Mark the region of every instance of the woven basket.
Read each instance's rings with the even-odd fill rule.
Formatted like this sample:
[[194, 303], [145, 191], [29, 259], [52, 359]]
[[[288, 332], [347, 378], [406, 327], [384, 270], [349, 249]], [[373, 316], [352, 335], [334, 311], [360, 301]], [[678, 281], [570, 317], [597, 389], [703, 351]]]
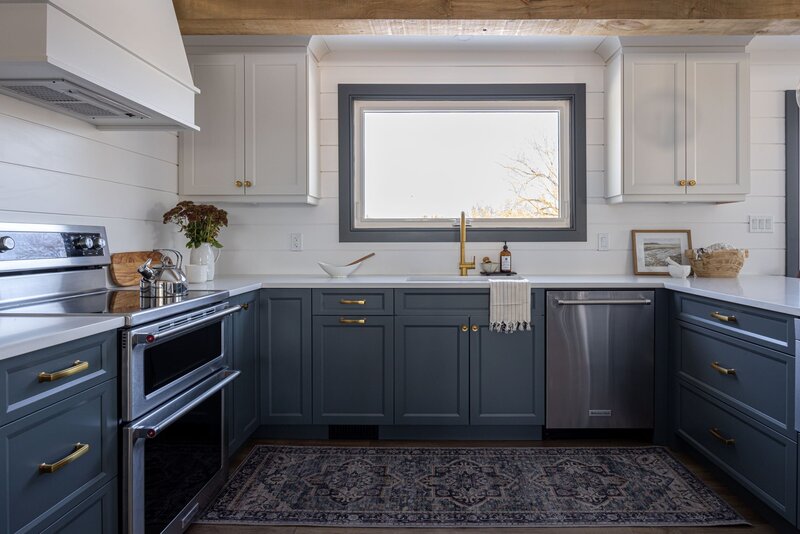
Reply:
[[707, 277], [730, 278], [737, 277], [743, 266], [746, 258], [749, 258], [749, 251], [745, 249], [721, 250], [704, 254], [699, 260], [695, 258], [695, 250], [689, 248], [685, 253], [694, 273], [698, 277]]

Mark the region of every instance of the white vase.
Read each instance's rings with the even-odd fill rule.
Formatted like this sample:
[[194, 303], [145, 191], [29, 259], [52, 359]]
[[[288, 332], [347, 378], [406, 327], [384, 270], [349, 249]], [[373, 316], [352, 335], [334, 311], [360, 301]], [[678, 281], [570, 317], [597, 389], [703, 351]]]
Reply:
[[190, 256], [190, 264], [205, 265], [207, 266], [207, 280], [210, 281], [214, 279], [215, 271], [215, 263], [219, 257], [219, 251], [215, 256], [212, 246], [208, 243], [202, 243], [198, 247], [191, 249]]

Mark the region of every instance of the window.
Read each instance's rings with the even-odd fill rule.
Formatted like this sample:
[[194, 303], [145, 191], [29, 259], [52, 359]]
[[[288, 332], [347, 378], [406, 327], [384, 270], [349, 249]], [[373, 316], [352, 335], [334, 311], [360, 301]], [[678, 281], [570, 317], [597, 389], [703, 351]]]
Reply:
[[454, 222], [464, 210], [471, 224], [470, 240], [567, 241], [585, 240], [585, 101], [583, 85], [341, 85], [339, 89], [340, 127], [340, 241], [447, 241], [458, 240]]

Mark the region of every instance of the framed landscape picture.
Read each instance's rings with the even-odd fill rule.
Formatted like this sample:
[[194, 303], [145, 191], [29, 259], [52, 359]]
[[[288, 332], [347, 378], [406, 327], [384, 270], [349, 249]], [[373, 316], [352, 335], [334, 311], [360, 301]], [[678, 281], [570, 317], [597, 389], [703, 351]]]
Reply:
[[685, 250], [692, 248], [690, 230], [632, 230], [632, 236], [634, 271], [634, 275], [668, 275], [667, 257], [680, 264], [685, 264], [684, 254]]

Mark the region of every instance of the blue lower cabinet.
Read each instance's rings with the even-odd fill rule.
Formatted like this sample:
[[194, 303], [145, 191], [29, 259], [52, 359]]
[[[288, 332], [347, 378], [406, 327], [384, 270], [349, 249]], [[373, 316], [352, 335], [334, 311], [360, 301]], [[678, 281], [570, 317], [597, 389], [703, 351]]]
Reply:
[[518, 331], [511, 334], [494, 332], [489, 329], [488, 316], [471, 317], [470, 338], [470, 424], [477, 425], [544, 425], [545, 382], [544, 373], [544, 316], [534, 316], [531, 331]]
[[242, 310], [231, 316], [228, 334], [230, 355], [228, 359], [230, 367], [241, 372], [240, 376], [231, 384], [226, 392], [226, 416], [228, 423], [228, 448], [231, 455], [248, 439], [259, 425], [259, 386], [260, 380], [258, 351], [259, 345], [259, 292], [252, 292], [230, 298], [230, 304], [242, 306]]
[[711, 396], [680, 380], [677, 386], [678, 434], [723, 470], [792, 523], [797, 522], [797, 443]]
[[119, 514], [117, 479], [114, 479], [59, 519], [52, 525], [44, 530], [41, 534], [115, 534], [119, 529]]
[[307, 425], [312, 423], [312, 340], [311, 289], [263, 289], [260, 295], [260, 372], [261, 424], [280, 425]]
[[345, 425], [349, 424], [384, 425], [393, 423], [393, 318], [386, 316], [314, 316], [313, 324], [313, 424]]
[[114, 478], [118, 470], [117, 407], [116, 380], [110, 380], [15, 421], [0, 428], [0, 495], [0, 532], [35, 532], [46, 528]]
[[395, 318], [395, 424], [410, 425], [469, 425], [469, 359], [470, 329], [468, 316], [438, 316], [399, 316]]

